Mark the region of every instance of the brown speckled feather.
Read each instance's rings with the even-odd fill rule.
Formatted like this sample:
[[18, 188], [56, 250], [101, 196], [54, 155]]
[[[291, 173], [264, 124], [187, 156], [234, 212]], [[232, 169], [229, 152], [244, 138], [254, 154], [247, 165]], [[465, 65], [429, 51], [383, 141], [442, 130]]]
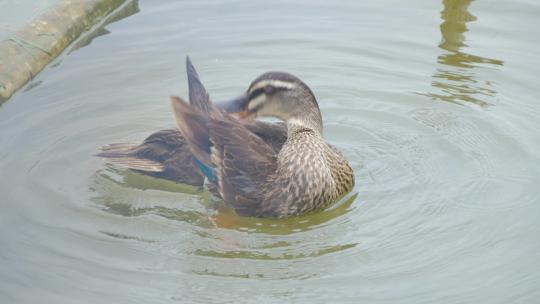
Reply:
[[341, 153], [325, 142], [321, 135], [313, 131], [300, 129], [291, 131], [287, 141], [278, 155], [277, 163], [277, 169], [269, 179], [272, 186], [264, 188], [264, 200], [262, 214], [264, 216], [269, 214], [276, 217], [285, 217], [312, 212], [325, 208], [352, 189], [354, 182], [354, 177], [352, 169]]
[[[215, 169], [217, 178], [212, 188], [241, 215], [265, 217], [286, 217], [315, 211], [326, 207], [350, 190], [354, 183], [352, 170], [342, 155], [324, 141], [321, 135], [309, 130], [302, 129], [289, 131], [291, 135], [277, 152], [261, 138], [241, 123], [221, 112], [213, 112], [208, 115], [194, 109], [178, 97], [172, 97], [171, 100], [177, 121], [206, 121], [206, 128], [203, 134], [189, 135], [192, 140], [208, 136], [212, 145], [211, 150], [211, 163]], [[182, 132], [190, 128], [190, 124], [180, 122], [179, 127]], [[197, 133], [195, 129], [186, 132]]]

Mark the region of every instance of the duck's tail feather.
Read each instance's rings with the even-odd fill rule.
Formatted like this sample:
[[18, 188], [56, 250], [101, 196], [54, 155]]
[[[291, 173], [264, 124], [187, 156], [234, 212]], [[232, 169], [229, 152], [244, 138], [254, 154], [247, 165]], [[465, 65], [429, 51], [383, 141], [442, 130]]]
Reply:
[[114, 158], [106, 158], [106, 161], [115, 165], [129, 169], [137, 170], [141, 171], [150, 172], [162, 172], [165, 170], [164, 166], [160, 163], [150, 160], [133, 157], [118, 157]]
[[129, 143], [116, 143], [103, 146], [100, 152], [94, 155], [103, 158], [108, 162], [125, 168], [149, 172], [163, 172], [165, 169], [162, 163], [151, 160], [134, 156], [135, 150], [138, 146], [137, 144]]
[[190, 104], [198, 109], [204, 113], [210, 113], [212, 109], [212, 103], [210, 99], [209, 95], [201, 81], [198, 74], [188, 55], [186, 58], [186, 67], [188, 80], [189, 94], [189, 98]]

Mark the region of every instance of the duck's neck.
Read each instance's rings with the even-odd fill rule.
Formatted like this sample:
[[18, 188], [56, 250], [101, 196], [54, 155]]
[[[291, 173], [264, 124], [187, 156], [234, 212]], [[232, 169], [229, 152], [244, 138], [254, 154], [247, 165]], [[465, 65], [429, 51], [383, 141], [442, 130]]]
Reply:
[[306, 113], [300, 113], [296, 115], [292, 116], [286, 121], [287, 125], [288, 135], [289, 137], [298, 132], [301, 132], [307, 130], [313, 131], [314, 133], [322, 136], [323, 132], [323, 127], [322, 118], [319, 110], [317, 108]]

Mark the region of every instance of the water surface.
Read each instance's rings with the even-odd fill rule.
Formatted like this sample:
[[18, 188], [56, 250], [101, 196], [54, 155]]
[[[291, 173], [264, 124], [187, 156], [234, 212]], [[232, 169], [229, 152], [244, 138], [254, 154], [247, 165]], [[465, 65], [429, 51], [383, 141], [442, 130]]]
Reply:
[[[540, 106], [538, 99], [540, 5], [533, 1], [381, 1], [375, 2], [343, 1], [252, 2], [248, 1], [170, 1], [136, 1], [105, 26], [67, 52], [0, 108], [0, 262], [0, 298], [2, 303], [536, 303], [540, 295], [540, 188]], [[268, 70], [287, 70], [308, 82], [318, 98], [325, 122], [325, 138], [344, 152], [354, 168], [357, 184], [351, 195], [329, 210], [313, 215], [285, 220], [240, 218], [206, 191], [155, 179], [106, 165], [92, 155], [99, 146], [112, 142], [140, 141], [152, 132], [175, 125], [167, 99], [170, 94], [188, 95], [183, 58], [189, 53], [214, 100], [239, 95], [256, 76]]]

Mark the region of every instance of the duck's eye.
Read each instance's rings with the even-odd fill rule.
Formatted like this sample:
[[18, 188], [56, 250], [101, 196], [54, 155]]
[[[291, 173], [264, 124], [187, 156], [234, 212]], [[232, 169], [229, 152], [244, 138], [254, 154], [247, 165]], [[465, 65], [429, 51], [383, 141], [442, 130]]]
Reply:
[[264, 93], [268, 95], [269, 94], [270, 94], [274, 93], [275, 89], [273, 86], [268, 85], [264, 87]]

